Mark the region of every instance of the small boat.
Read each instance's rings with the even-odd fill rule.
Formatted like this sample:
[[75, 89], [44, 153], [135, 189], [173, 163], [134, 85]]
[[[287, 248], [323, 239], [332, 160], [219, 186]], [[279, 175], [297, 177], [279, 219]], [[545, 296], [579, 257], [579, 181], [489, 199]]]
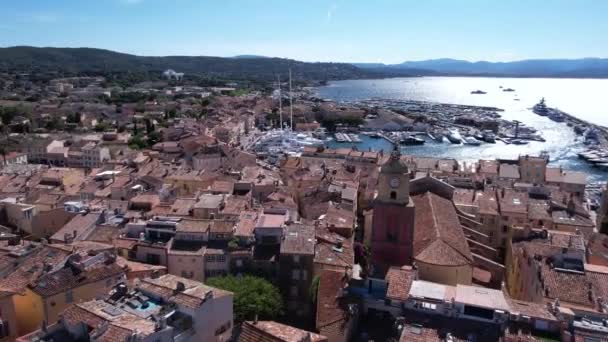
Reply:
[[510, 142], [511, 143], [515, 145], [525, 145], [529, 144], [529, 142], [525, 140], [519, 139], [511, 139]]
[[514, 98], [514, 101], [520, 101], [520, 99], [518, 98]]
[[380, 136], [377, 132], [373, 132], [369, 134], [369, 137], [375, 139], [379, 139], [380, 137]]
[[408, 145], [422, 145], [426, 142], [424, 141], [426, 140], [412, 136], [404, 136], [400, 141], [401, 144]]
[[481, 132], [477, 132], [479, 133], [476, 133], [472, 136], [477, 140], [482, 141], [484, 140], [483, 135]]
[[481, 142], [473, 137], [472, 136], [468, 136], [464, 138], [464, 144], [466, 145], [477, 146], [481, 145]]
[[436, 142], [443, 143], [445, 140], [446, 139], [444, 134], [438, 133], [435, 135], [435, 139], [434, 139]]
[[488, 94], [484, 91], [480, 90], [475, 90], [470, 92], [472, 93], [470, 94]]
[[514, 92], [515, 90], [511, 88], [505, 88], [504, 87], [503, 92]]

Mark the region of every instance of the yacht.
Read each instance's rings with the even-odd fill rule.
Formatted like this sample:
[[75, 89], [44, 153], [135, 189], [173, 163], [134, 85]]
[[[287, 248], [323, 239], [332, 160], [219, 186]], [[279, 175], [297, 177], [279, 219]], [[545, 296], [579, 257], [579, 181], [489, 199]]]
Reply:
[[549, 119], [556, 122], [564, 122], [565, 120], [565, 116], [560, 113], [559, 111], [555, 110], [551, 110], [548, 115]]
[[481, 142], [473, 137], [472, 136], [468, 136], [464, 138], [464, 144], [466, 145], [477, 146], [481, 145]]
[[256, 152], [268, 152], [272, 149], [284, 152], [301, 152], [306, 147], [320, 147], [324, 146], [323, 140], [317, 139], [306, 133], [296, 133], [289, 130], [272, 130], [261, 136], [253, 145]]
[[458, 131], [459, 130], [452, 130], [448, 132], [447, 137], [450, 142], [454, 144], [458, 144], [462, 143], [462, 137]]
[[425, 142], [425, 140], [423, 139], [408, 135], [408, 136], [403, 137], [400, 141], [401, 144], [408, 145], [423, 145]]
[[496, 142], [495, 138], [496, 140], [495, 134], [491, 131], [485, 131], [483, 134], [483, 141], [487, 142], [488, 143], [494, 143]]
[[475, 90], [470, 92], [472, 93], [470, 94], [488, 94], [484, 91], [480, 90]]
[[260, 155], [264, 155], [275, 156], [284, 154], [299, 153], [303, 151], [305, 147], [324, 147], [324, 141], [320, 139], [315, 138], [312, 133], [297, 133], [293, 131], [292, 93], [291, 90], [291, 69], [289, 75], [289, 91], [290, 113], [290, 123], [289, 128], [284, 129], [283, 120], [280, 79], [278, 81], [279, 115], [280, 119], [280, 128], [268, 131], [257, 139], [253, 144], [253, 150]]
[[504, 87], [503, 92], [513, 92], [516, 91], [512, 88], [505, 88]]
[[545, 103], [545, 101], [544, 97], [543, 97], [540, 102], [533, 106], [533, 112], [541, 116], [547, 116], [549, 113], [549, 111]]

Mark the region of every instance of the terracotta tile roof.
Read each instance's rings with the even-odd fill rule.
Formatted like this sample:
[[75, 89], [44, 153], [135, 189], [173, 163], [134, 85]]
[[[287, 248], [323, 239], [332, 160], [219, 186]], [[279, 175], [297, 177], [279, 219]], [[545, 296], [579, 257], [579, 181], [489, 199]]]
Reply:
[[404, 314], [405, 324], [402, 334], [399, 340], [401, 342], [442, 342], [447, 341], [447, 335], [451, 335], [451, 341], [455, 342], [478, 341], [499, 341], [502, 334], [502, 330], [499, 325], [488, 323], [483, 323], [468, 319], [449, 318], [436, 315], [429, 315], [417, 312], [409, 311]]
[[331, 339], [330, 335], [334, 335], [336, 331], [344, 336], [345, 332], [341, 330], [350, 319], [350, 315], [342, 300], [338, 296], [346, 281], [344, 273], [327, 270], [323, 270], [320, 275], [317, 299], [317, 307], [316, 326], [318, 331]]
[[182, 219], [177, 225], [176, 232], [190, 232], [203, 233], [208, 232], [211, 226], [212, 221], [208, 220], [186, 219]]
[[559, 299], [560, 301], [587, 306], [595, 307], [594, 298], [590, 298], [588, 291], [590, 284], [585, 273], [581, 272], [557, 271], [559, 270], [554, 269], [543, 260], [541, 268], [541, 276], [544, 281], [545, 295], [546, 298]]
[[[232, 295], [232, 293], [227, 291], [211, 287], [199, 282], [169, 274], [166, 274], [154, 279], [150, 278], [142, 279], [138, 286], [142, 290], [159, 295], [165, 299], [172, 301], [179, 305], [192, 309], [196, 309], [205, 302], [205, 297], [208, 292], [212, 292], [215, 298], [228, 295]], [[175, 290], [178, 282], [182, 282], [185, 286], [185, 290], [174, 294], [174, 288]]]
[[256, 211], [244, 211], [240, 213], [238, 222], [236, 227], [235, 236], [247, 236], [245, 237], [253, 236], [254, 231], [257, 220], [258, 214]]
[[416, 271], [409, 267], [404, 266], [400, 268], [398, 267], [391, 267], [388, 271], [385, 278], [388, 284], [386, 297], [390, 299], [404, 301], [409, 297], [409, 294], [412, 283], [416, 278]]
[[44, 263], [55, 266], [64, 261], [70, 253], [66, 251], [58, 248], [47, 246], [34, 250], [17, 269], [0, 281], [0, 289], [4, 291], [22, 292], [29, 283], [37, 279], [43, 272], [43, 267]]
[[238, 340], [240, 342], [258, 342], [262, 341], [269, 342], [320, 342], [329, 341], [326, 337], [310, 332], [299, 329], [272, 321], [261, 321], [255, 322], [247, 321], [242, 324], [242, 330]]
[[65, 321], [71, 325], [75, 325], [82, 322], [91, 328], [95, 328], [99, 326], [106, 321], [104, 319], [85, 309], [78, 305], [72, 305], [63, 311], [62, 315]]
[[189, 216], [191, 211], [191, 210], [196, 202], [196, 200], [195, 199], [185, 198], [179, 198], [175, 200], [175, 202], [171, 205], [171, 209], [170, 213], [173, 215], [185, 216]]
[[501, 213], [507, 212], [510, 213], [514, 213], [527, 214], [528, 202], [528, 194], [524, 192], [520, 192], [508, 189], [500, 189], [498, 193], [499, 206]]
[[[60, 241], [64, 241], [66, 233], [70, 237], [75, 239], [80, 238], [84, 238], [82, 235], [87, 231], [94, 227], [98, 221], [101, 213], [88, 213], [84, 215], [80, 214], [75, 216], [66, 224], [54, 234], [51, 236], [51, 240]], [[74, 233], [77, 233], [75, 238]]]
[[321, 227], [317, 227], [315, 232], [317, 240], [317, 243], [315, 247], [315, 252], [314, 263], [329, 265], [345, 268], [353, 267], [354, 261], [354, 252], [352, 238], [346, 239], [338, 234], [330, 232], [327, 228]]
[[491, 174], [498, 174], [498, 169], [499, 163], [495, 160], [479, 160], [479, 171], [480, 173]]
[[102, 342], [123, 342], [127, 340], [131, 337], [133, 331], [122, 327], [117, 326], [111, 323], [107, 328], [101, 335], [97, 337], [95, 341]]
[[546, 170], [546, 181], [549, 183], [559, 183], [578, 184], [583, 185], [587, 183], [587, 174], [583, 172], [572, 171], [568, 170], [564, 170], [561, 168], [554, 168], [548, 167]]
[[510, 308], [509, 313], [518, 313], [523, 316], [527, 316], [533, 318], [537, 318], [550, 321], [557, 321], [558, 319], [548, 310], [547, 306], [542, 303], [538, 303], [522, 301], [506, 297], [508, 303]]
[[80, 273], [74, 272], [70, 267], [65, 267], [55, 272], [50, 273], [43, 276], [31, 284], [31, 290], [44, 297], [52, 296], [56, 294], [88, 284], [123, 275], [125, 273], [122, 267], [115, 263], [108, 265], [99, 265], [85, 270]]
[[427, 263], [441, 265], [463, 265], [472, 263], [473, 259], [453, 204], [448, 200], [430, 192], [413, 197], [416, 208], [414, 236], [414, 253], [415, 259]]
[[287, 226], [282, 243], [280, 248], [281, 254], [314, 255], [315, 249], [315, 227], [310, 225], [298, 224], [292, 224], [294, 225]]
[[213, 220], [209, 230], [210, 233], [233, 233], [236, 223], [234, 220]]
[[218, 181], [214, 181], [210, 188], [213, 192], [217, 192], [227, 194], [232, 194], [234, 190], [234, 181], [224, 181], [216, 180]]
[[498, 215], [498, 203], [496, 199], [496, 194], [494, 190], [487, 189], [486, 191], [476, 193], [475, 201], [479, 207], [480, 214]]

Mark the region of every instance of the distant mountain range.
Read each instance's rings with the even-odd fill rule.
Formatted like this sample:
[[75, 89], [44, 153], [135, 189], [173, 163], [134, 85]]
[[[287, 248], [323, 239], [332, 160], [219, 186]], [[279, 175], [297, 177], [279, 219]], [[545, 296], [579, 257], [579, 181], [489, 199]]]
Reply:
[[295, 82], [312, 82], [347, 79], [362, 79], [396, 77], [455, 75], [468, 76], [554, 77], [573, 77], [608, 78], [608, 60], [599, 58], [527, 60], [512, 62], [473, 62], [451, 59], [438, 59], [389, 65], [378, 63], [310, 63], [288, 59], [254, 55], [242, 55], [231, 57], [189, 56], [168, 56], [162, 57], [140, 56], [93, 48], [60, 48], [19, 46], [0, 49], [0, 72], [31, 72], [39, 74], [101, 74], [124, 73], [137, 74], [139, 79], [148, 79], [159, 78], [163, 70], [170, 69], [185, 73], [187, 78], [193, 76], [221, 81], [225, 80], [263, 82], [273, 82], [279, 74], [286, 78], [288, 69], [292, 70]]
[[608, 78], [608, 58], [559, 59], [536, 59], [507, 62], [489, 62], [485, 61], [473, 62], [462, 60], [444, 58], [420, 61], [413, 61], [396, 64], [366, 63], [355, 63], [354, 65], [363, 69], [387, 72], [404, 69], [411, 70], [418, 70], [422, 73], [426, 72], [437, 75], [492, 76], [533, 77], [569, 77]]
[[348, 63], [310, 63], [287, 59], [248, 55], [232, 57], [182, 56], [151, 57], [133, 55], [106, 50], [90, 48], [61, 48], [19, 46], [0, 49], [0, 71], [75, 74], [102, 74], [128, 72], [151, 77], [159, 77], [164, 70], [169, 69], [185, 73], [186, 77], [194, 76], [224, 80], [242, 80], [266, 82], [274, 81], [279, 73], [285, 79], [290, 68], [295, 82], [305, 82], [347, 79], [378, 78], [394, 76], [416, 76], [405, 68], [390, 70], [388, 74], [383, 71], [360, 68]]

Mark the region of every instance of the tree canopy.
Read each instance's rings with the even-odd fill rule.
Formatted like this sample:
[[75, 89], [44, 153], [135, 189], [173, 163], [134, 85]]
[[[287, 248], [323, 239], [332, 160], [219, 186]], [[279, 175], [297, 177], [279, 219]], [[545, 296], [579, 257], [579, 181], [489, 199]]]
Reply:
[[265, 279], [252, 276], [235, 277], [231, 276], [209, 278], [207, 282], [208, 285], [229, 291], [234, 293], [234, 313], [236, 321], [241, 322], [247, 320], [254, 320], [257, 313], [259, 319], [266, 320], [273, 320], [282, 313], [283, 305], [281, 296], [278, 289]]

